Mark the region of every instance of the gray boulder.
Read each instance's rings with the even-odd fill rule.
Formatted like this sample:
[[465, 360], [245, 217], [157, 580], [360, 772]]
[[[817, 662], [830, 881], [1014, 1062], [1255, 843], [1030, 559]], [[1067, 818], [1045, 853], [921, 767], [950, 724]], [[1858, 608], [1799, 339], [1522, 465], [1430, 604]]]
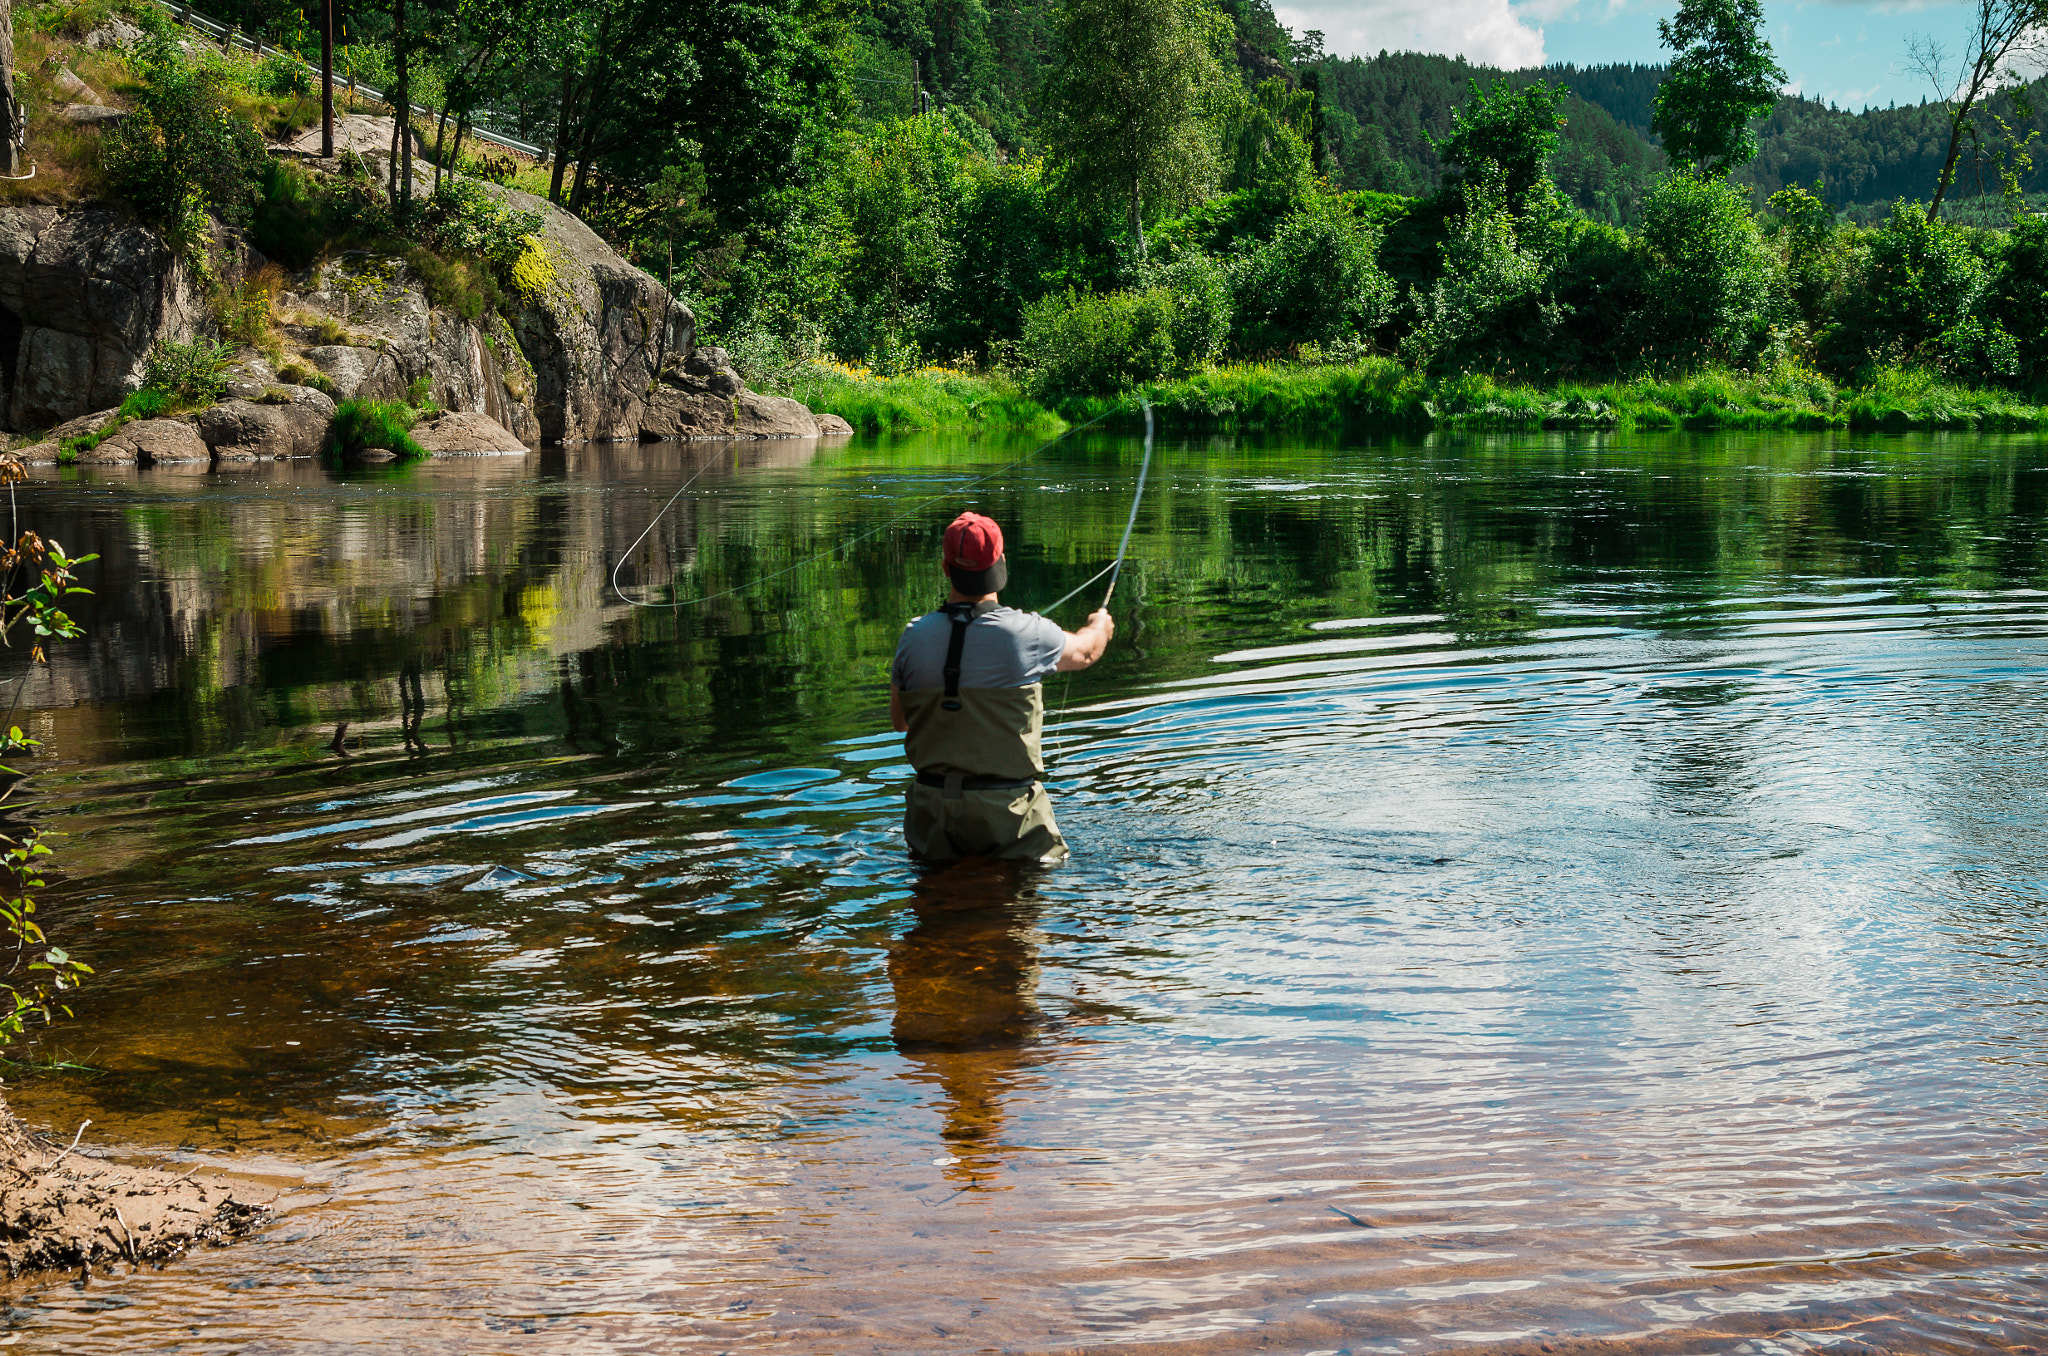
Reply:
[[751, 438], [816, 438], [819, 433], [819, 426], [807, 406], [793, 399], [765, 395], [743, 390], [734, 400], [734, 429], [737, 436]]
[[86, 35], [82, 44], [91, 50], [104, 50], [125, 48], [144, 36], [141, 29], [125, 17], [115, 15]]
[[46, 440], [18, 449], [10, 454], [26, 464], [56, 464], [62, 444], [53, 440]]
[[637, 430], [642, 441], [676, 441], [700, 438], [729, 438], [736, 435], [732, 398], [665, 385], [657, 388], [642, 412]]
[[412, 437], [424, 449], [434, 456], [465, 456], [525, 453], [529, 448], [501, 425], [486, 415], [475, 412], [445, 412], [432, 419], [424, 421], [412, 430]]
[[335, 412], [334, 402], [322, 392], [305, 387], [287, 386], [270, 389], [288, 398], [281, 403], [231, 399], [202, 412], [197, 419], [198, 434], [219, 461], [242, 461], [315, 456], [327, 435]]
[[828, 413], [814, 414], [820, 436], [851, 436], [855, 431], [853, 426], [840, 415]]
[[349, 399], [355, 396], [380, 356], [377, 350], [340, 345], [323, 345], [306, 349], [302, 356], [311, 365], [332, 381], [340, 398]]
[[98, 105], [103, 103], [103, 97], [67, 66], [60, 65], [51, 76], [51, 82], [59, 101], [65, 103]]
[[128, 114], [123, 110], [105, 105], [89, 103], [80, 103], [66, 106], [61, 113], [70, 123], [87, 126], [110, 126], [124, 120]]
[[211, 451], [190, 423], [173, 419], [153, 419], [131, 422], [79, 457], [80, 464], [153, 464], [161, 462], [209, 461]]

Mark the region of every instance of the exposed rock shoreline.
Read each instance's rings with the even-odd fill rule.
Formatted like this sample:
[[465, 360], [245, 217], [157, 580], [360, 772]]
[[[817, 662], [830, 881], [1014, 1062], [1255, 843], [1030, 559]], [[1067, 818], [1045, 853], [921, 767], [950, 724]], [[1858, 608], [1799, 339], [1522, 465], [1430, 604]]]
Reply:
[[224, 1244], [252, 1231], [270, 1218], [268, 1206], [240, 1201], [221, 1186], [151, 1168], [125, 1166], [83, 1156], [61, 1144], [33, 1136], [0, 1105], [0, 1256], [10, 1277], [33, 1271], [69, 1271], [88, 1279], [95, 1272], [109, 1273], [121, 1266], [161, 1266], [182, 1256], [196, 1246]]
[[[434, 456], [521, 452], [538, 443], [819, 437], [852, 432], [842, 419], [747, 389], [721, 348], [696, 346], [695, 315], [653, 278], [620, 257], [579, 219], [532, 195], [494, 188], [514, 209], [540, 213], [548, 277], [505, 309], [470, 319], [431, 302], [427, 285], [399, 257], [357, 250], [288, 276], [268, 303], [282, 341], [279, 350], [239, 352], [224, 401], [207, 410], [128, 423], [77, 457], [81, 463], [148, 464], [204, 461], [220, 466], [317, 454], [326, 442], [336, 399], [413, 400], [421, 393], [444, 413], [415, 430], [413, 437]], [[0, 208], [0, 429], [32, 438], [17, 454], [29, 462], [56, 462], [64, 440], [101, 432], [141, 381], [145, 358], [156, 342], [190, 343], [211, 325], [204, 282], [155, 232], [104, 209]], [[213, 243], [214, 272], [228, 285], [243, 282], [269, 262], [233, 232], [219, 229]], [[300, 155], [308, 170], [338, 172], [341, 163]], [[388, 135], [388, 129], [344, 127], [361, 140]]]

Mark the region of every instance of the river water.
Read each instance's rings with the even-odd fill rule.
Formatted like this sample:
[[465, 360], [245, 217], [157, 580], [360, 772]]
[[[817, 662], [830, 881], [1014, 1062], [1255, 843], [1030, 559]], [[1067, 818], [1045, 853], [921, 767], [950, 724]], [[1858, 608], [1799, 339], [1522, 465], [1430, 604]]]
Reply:
[[[1047, 603], [1113, 556], [1140, 455], [1132, 438], [1086, 433], [1037, 454], [1022, 440], [583, 449], [336, 477], [296, 464], [218, 475], [70, 471], [20, 492], [23, 521], [100, 555], [80, 640], [23, 689], [21, 722], [45, 742], [34, 814], [60, 831], [50, 927], [100, 971], [67, 1021], [14, 1055], [85, 1068], [6, 1071], [17, 1110], [130, 1157], [222, 1174], [283, 1211], [256, 1239], [141, 1275], [16, 1283], [2, 1325], [22, 1349], [73, 1352], [1983, 1352], [2044, 1349], [2047, 996], [2048, 441], [1990, 438], [1535, 436], [1361, 443], [1162, 438], [1117, 601], [1118, 643], [1094, 671], [1049, 682], [1055, 797], [1076, 857], [1052, 871], [913, 870], [898, 846], [901, 744], [886, 732], [886, 664], [902, 622], [937, 599], [937, 533], [961, 506], [990, 512], [1010, 534], [1013, 602]], [[629, 608], [606, 579], [665, 499], [696, 477], [622, 569], [628, 592], [682, 609]]]

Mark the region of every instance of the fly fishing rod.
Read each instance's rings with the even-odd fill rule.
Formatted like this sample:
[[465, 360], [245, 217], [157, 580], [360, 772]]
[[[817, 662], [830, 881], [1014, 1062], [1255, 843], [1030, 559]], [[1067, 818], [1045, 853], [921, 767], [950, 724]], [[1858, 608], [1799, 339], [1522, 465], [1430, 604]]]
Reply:
[[1041, 609], [1041, 613], [1050, 613], [1080, 594], [1106, 575], [1110, 576], [1110, 583], [1100, 607], [1106, 608], [1114, 593], [1127, 552], [1147, 479], [1154, 446], [1154, 417], [1148, 400], [1141, 397], [1146, 423], [1143, 458], [1126, 524], [1116, 556], [1111, 564], [1053, 603]]
[[[1055, 445], [1109, 417], [1113, 411], [1105, 411], [1089, 421], [1070, 428], [1008, 464], [942, 494], [927, 497], [879, 525], [801, 561], [751, 581], [712, 594], [661, 603], [642, 601], [628, 596], [618, 583], [620, 570], [682, 495], [711, 465], [710, 460], [678, 488], [614, 565], [610, 579], [612, 591], [630, 606], [644, 608], [682, 608], [732, 596], [761, 583], [793, 573], [819, 561], [828, 559], [905, 521], [933, 503], [956, 497], [1030, 462]], [[1151, 412], [1147, 402], [1146, 460], [1149, 465], [1151, 442]], [[1121, 554], [1118, 561], [1093, 578], [1112, 571], [1121, 564]], [[1127, 526], [1124, 540], [1127, 547], [1130, 533]], [[1136, 500], [1131, 511], [1135, 520]]]

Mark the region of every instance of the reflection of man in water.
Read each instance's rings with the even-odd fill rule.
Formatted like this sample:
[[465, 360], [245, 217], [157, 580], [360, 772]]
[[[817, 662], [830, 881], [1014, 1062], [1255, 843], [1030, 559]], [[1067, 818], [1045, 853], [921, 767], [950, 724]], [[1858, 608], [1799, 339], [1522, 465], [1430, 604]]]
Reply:
[[967, 511], [946, 528], [943, 560], [952, 588], [943, 607], [910, 623], [899, 643], [892, 671], [891, 716], [895, 730], [906, 732], [906, 752], [917, 774], [906, 799], [905, 838], [912, 853], [938, 861], [970, 855], [1055, 862], [1068, 854], [1041, 779], [1042, 679], [1049, 673], [1083, 670], [1100, 658], [1115, 630], [1108, 610], [1097, 610], [1078, 633], [1068, 633], [1050, 620], [1000, 605], [997, 594], [1008, 578], [1001, 530], [991, 519]]
[[1034, 938], [1035, 905], [1019, 881], [1020, 867], [992, 862], [962, 862], [918, 881], [910, 908], [916, 924], [892, 949], [889, 966], [896, 1004], [893, 1032], [897, 1047], [910, 1061], [913, 1081], [937, 1083], [942, 1098], [943, 1136], [956, 1156], [948, 1176], [965, 1185], [982, 1182], [996, 1173], [1005, 1092], [1010, 1091], [1027, 1053], [1029, 1038], [1041, 1021], [1036, 999], [1039, 969]]

